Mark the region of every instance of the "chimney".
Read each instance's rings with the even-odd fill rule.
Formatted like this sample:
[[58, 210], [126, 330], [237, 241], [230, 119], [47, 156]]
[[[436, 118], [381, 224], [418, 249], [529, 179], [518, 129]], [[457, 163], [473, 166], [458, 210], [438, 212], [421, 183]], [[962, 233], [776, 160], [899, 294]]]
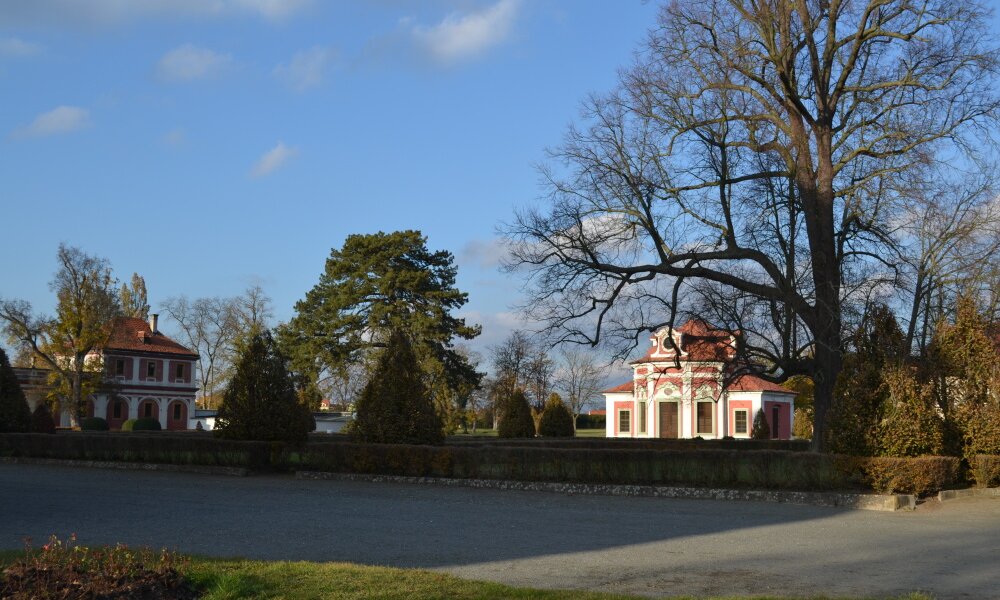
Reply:
[[157, 328], [158, 324], [158, 314], [149, 314], [149, 325], [152, 333], [156, 333], [158, 332]]

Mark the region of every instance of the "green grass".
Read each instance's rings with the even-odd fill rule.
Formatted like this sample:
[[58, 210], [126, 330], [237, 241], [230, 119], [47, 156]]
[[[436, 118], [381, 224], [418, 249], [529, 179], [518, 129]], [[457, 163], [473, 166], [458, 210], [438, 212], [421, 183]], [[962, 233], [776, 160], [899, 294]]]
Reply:
[[[366, 566], [344, 563], [276, 562], [194, 557], [187, 568], [189, 580], [203, 595], [203, 600], [232, 600], [236, 599], [281, 600], [331, 599], [340, 600], [430, 600], [434, 599], [481, 600], [521, 599], [526, 600], [625, 600], [639, 597], [578, 591], [517, 588], [489, 582], [471, 581], [443, 574], [419, 570]], [[24, 553], [17, 551], [0, 551], [0, 568], [18, 559]], [[932, 600], [928, 595], [912, 594], [897, 600]], [[703, 597], [699, 600], [727, 600], [721, 597]], [[819, 600], [826, 597], [815, 596], [809, 600]]]

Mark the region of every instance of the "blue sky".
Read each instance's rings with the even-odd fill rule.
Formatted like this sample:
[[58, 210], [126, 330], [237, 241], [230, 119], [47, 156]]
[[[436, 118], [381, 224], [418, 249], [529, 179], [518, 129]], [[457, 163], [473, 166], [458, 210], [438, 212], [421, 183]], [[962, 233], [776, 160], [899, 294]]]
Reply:
[[279, 320], [290, 318], [293, 305], [317, 280], [329, 251], [351, 234], [416, 228], [428, 235], [430, 248], [453, 251], [459, 266], [459, 286], [471, 296], [464, 314], [485, 327], [479, 347], [498, 342], [515, 324], [520, 282], [498, 273], [495, 227], [541, 193], [534, 164], [544, 160], [544, 148], [558, 143], [587, 93], [608, 90], [655, 18], [656, 4], [639, 0], [337, 0], [88, 0], [5, 0], [0, 6], [0, 196], [3, 218], [0, 235], [0, 297], [25, 298], [46, 312], [54, 305], [48, 286], [60, 241], [109, 258], [121, 280], [136, 270], [146, 278], [153, 307], [170, 295], [233, 295], [259, 282], [273, 299]]

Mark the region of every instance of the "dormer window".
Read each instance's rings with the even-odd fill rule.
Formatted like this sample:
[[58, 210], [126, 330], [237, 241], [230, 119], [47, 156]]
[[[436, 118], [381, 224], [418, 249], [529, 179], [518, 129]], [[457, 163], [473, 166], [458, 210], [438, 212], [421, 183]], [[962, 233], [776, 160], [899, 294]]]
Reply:
[[147, 377], [152, 378], [156, 377], [156, 364], [153, 362], [149, 362], [147, 365]]

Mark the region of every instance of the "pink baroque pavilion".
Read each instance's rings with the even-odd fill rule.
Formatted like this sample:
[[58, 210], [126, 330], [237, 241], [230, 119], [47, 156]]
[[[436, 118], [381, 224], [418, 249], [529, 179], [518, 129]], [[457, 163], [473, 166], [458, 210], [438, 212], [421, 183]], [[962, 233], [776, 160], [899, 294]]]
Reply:
[[771, 438], [791, 439], [794, 392], [752, 375], [738, 376], [726, 385], [725, 376], [730, 370], [736, 357], [736, 333], [718, 329], [701, 320], [692, 320], [674, 329], [665, 327], [655, 332], [651, 339], [652, 345], [643, 357], [630, 363], [634, 373], [631, 381], [604, 391], [607, 414], [606, 436], [618, 438], [692, 438], [719, 439], [724, 437], [749, 438], [755, 413], [762, 408], [771, 431]]

